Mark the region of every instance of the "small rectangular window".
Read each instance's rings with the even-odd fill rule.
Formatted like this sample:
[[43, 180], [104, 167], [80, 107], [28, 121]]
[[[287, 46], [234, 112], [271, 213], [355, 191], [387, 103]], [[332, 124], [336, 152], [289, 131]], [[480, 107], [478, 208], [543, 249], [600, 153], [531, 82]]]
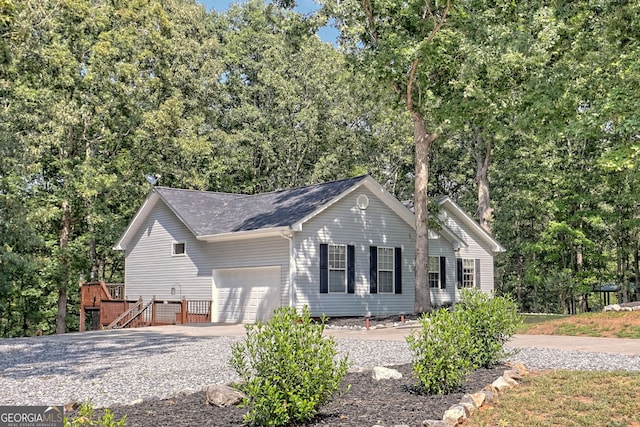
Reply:
[[346, 280], [347, 260], [346, 245], [329, 245], [328, 257], [329, 277], [329, 292], [334, 293], [346, 293]]
[[394, 248], [382, 247], [378, 247], [377, 253], [378, 279], [378, 293], [394, 293]]
[[175, 256], [181, 255], [185, 255], [185, 243], [183, 242], [174, 242], [172, 246], [172, 255]]

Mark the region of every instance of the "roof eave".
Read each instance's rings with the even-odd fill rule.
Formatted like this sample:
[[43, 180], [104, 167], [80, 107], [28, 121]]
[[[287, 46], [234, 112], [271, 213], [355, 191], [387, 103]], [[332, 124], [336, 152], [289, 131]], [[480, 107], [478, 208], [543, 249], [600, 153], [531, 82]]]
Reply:
[[140, 227], [160, 198], [160, 197], [153, 189], [147, 196], [144, 202], [134, 216], [116, 244], [113, 248], [115, 250], [125, 250], [134, 233]]
[[263, 237], [271, 237], [280, 236], [284, 233], [291, 232], [291, 228], [287, 226], [283, 227], [275, 227], [241, 231], [223, 233], [208, 235], [196, 236], [197, 240], [208, 242], [216, 242], [240, 240]]
[[457, 216], [475, 231], [484, 241], [488, 243], [494, 253], [506, 252], [506, 249], [485, 230], [455, 203], [448, 197], [444, 197], [437, 202], [440, 206], [447, 204], [453, 209]]

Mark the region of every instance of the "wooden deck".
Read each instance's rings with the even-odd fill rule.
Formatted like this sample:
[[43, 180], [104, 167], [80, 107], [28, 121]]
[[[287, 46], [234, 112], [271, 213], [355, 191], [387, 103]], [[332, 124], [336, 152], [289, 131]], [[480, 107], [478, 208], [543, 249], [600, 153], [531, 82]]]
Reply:
[[86, 331], [85, 323], [88, 316], [91, 320], [90, 329], [108, 329], [127, 328], [147, 326], [172, 325], [194, 323], [211, 323], [211, 300], [153, 300], [145, 302], [141, 300], [123, 300], [125, 284], [107, 284], [103, 282], [90, 282], [81, 285], [80, 332]]

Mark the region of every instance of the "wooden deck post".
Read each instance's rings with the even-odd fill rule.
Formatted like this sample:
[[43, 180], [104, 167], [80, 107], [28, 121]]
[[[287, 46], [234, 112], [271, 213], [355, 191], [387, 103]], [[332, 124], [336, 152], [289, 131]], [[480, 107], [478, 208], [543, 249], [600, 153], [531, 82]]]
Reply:
[[152, 299], [153, 303], [151, 305], [152, 310], [151, 321], [151, 325], [149, 326], [155, 326], [156, 322], [156, 306], [155, 295]]
[[81, 303], [80, 312], [79, 331], [80, 332], [84, 332], [85, 330], [85, 309], [83, 305]]
[[188, 303], [185, 296], [184, 298], [184, 295], [181, 301], [181, 324], [185, 324], [188, 323]]

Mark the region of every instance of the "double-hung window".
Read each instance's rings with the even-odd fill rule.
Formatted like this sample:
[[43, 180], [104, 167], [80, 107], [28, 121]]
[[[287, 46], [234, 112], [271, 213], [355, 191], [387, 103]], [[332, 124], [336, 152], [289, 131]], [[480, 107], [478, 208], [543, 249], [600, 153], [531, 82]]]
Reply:
[[462, 259], [462, 287], [472, 288], [475, 284], [475, 259]]
[[441, 279], [440, 277], [441, 273], [440, 268], [440, 257], [429, 257], [428, 269], [429, 283], [429, 288], [440, 288], [441, 283]]
[[479, 259], [458, 258], [456, 261], [457, 263], [457, 284], [458, 288], [468, 288], [475, 287], [480, 288], [480, 282], [481, 278], [480, 269], [481, 264]]
[[384, 247], [378, 247], [377, 253], [378, 281], [378, 293], [394, 293], [394, 248]]
[[329, 245], [328, 251], [329, 285], [329, 293], [346, 293], [347, 257], [346, 245]]

